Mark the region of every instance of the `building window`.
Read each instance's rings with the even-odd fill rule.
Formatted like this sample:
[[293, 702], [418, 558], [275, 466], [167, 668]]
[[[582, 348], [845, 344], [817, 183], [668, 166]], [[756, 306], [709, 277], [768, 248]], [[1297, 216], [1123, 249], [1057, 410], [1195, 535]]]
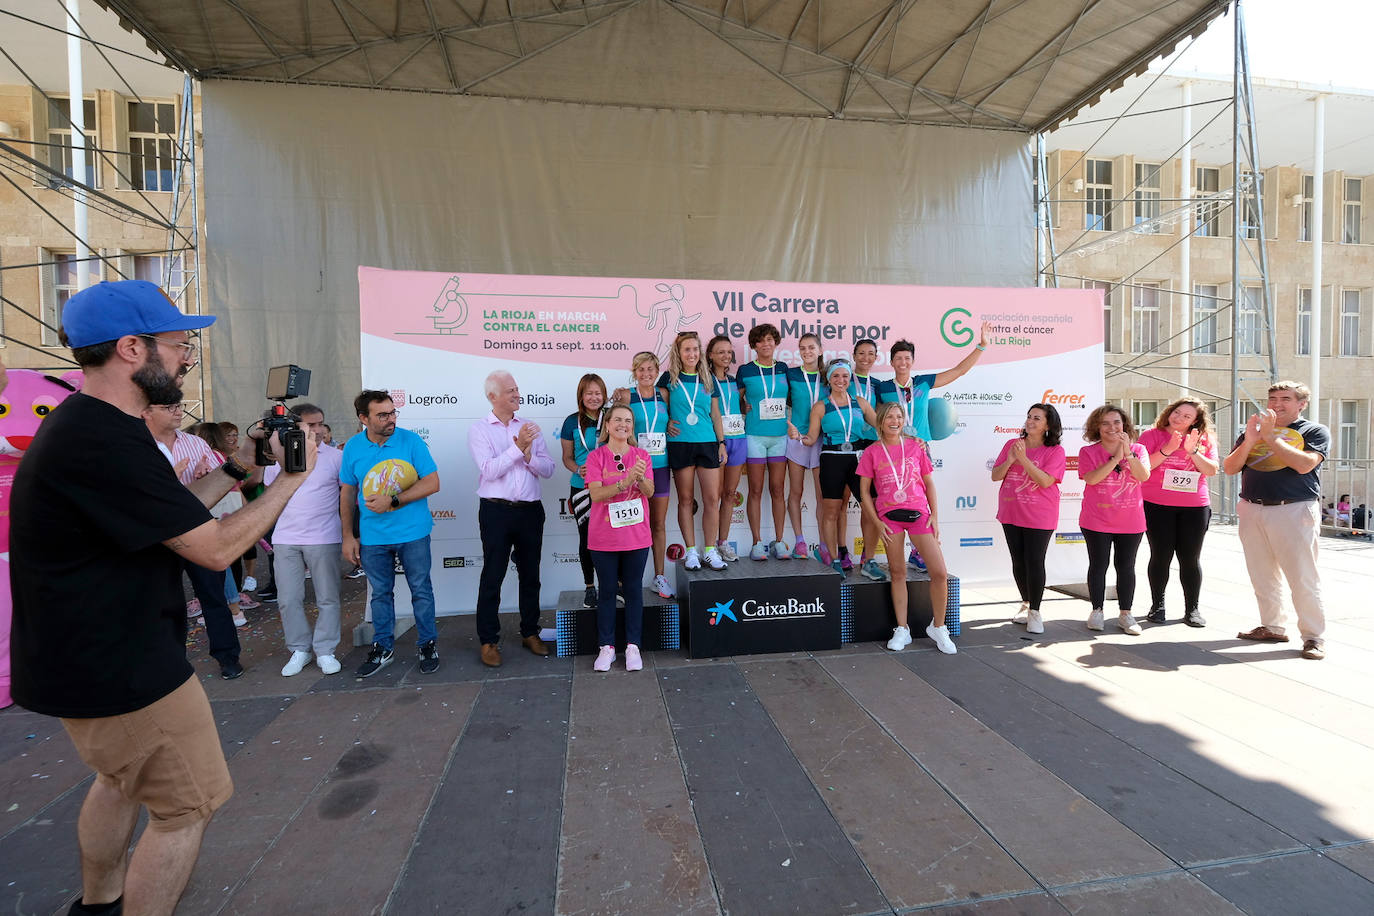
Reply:
[[[68, 299], [77, 291], [78, 277], [78, 264], [75, 254], [47, 252], [46, 262], [42, 267], [42, 306], [43, 326], [41, 330], [41, 346], [56, 347], [60, 345], [57, 329], [61, 327], [62, 312]], [[100, 261], [93, 256], [90, 265], [90, 280], [92, 284], [100, 281]]]
[[1344, 182], [1344, 199], [1342, 243], [1357, 244], [1361, 242], [1361, 218], [1362, 180], [1346, 178]]
[[1302, 205], [1300, 229], [1300, 241], [1312, 241], [1313, 237], [1312, 225], [1313, 215], [1314, 175], [1302, 175], [1301, 194]]
[[1103, 296], [1103, 332], [1104, 352], [1113, 352], [1113, 327], [1111, 298], [1112, 294], [1112, 284], [1106, 281], [1092, 280], [1082, 280], [1081, 284], [1083, 289], [1093, 289], [1101, 291]]
[[1340, 347], [1339, 354], [1343, 356], [1358, 356], [1360, 337], [1360, 289], [1344, 289], [1341, 294], [1339, 334]]
[[1340, 461], [1347, 461], [1358, 458], [1358, 423], [1359, 405], [1357, 401], [1342, 400], [1339, 404], [1339, 426], [1337, 448], [1337, 456]]
[[1161, 409], [1159, 401], [1145, 401], [1137, 400], [1132, 403], [1132, 420], [1137, 430], [1144, 430], [1153, 426], [1157, 419]]
[[1111, 231], [1113, 227], [1112, 212], [1112, 160], [1088, 159], [1086, 163], [1085, 229]]
[[[55, 172], [60, 172], [69, 179], [73, 179], [73, 154], [72, 135], [68, 98], [49, 98], [47, 142], [49, 165]], [[98, 172], [95, 166], [97, 141], [95, 100], [87, 98], [83, 105], [84, 133], [86, 137], [84, 155], [86, 166], [86, 183], [92, 187], [99, 187]], [[62, 186], [64, 182], [49, 173], [48, 186], [55, 188]]]
[[1241, 295], [1237, 304], [1239, 308], [1237, 351], [1243, 355], [1256, 355], [1262, 353], [1262, 310], [1263, 298], [1260, 286], [1242, 286]]
[[181, 253], [170, 255], [134, 255], [133, 260], [133, 279], [150, 282], [161, 288], [175, 301], [184, 308], [182, 297], [186, 284], [183, 257]]
[[1150, 353], [1159, 351], [1161, 326], [1160, 293], [1158, 283], [1137, 283], [1132, 288], [1132, 335], [1133, 353]]
[[[1214, 237], [1220, 235], [1220, 200], [1207, 200], [1197, 205], [1195, 211], [1194, 231], [1196, 235]], [[1219, 191], [1219, 180], [1220, 170], [1216, 168], [1198, 167], [1195, 171], [1195, 193], [1199, 195], [1213, 195]]]
[[1259, 204], [1263, 194], [1264, 173], [1255, 173], [1249, 170], [1242, 170], [1237, 190], [1242, 200], [1240, 231], [1241, 238], [1257, 240], [1260, 236], [1260, 208]]
[[1312, 289], [1305, 287], [1300, 287], [1298, 291], [1296, 339], [1296, 355], [1309, 357], [1312, 353]]
[[130, 183], [135, 190], [171, 191], [177, 165], [173, 152], [173, 138], [176, 128], [174, 107], [171, 103], [129, 102], [128, 109], [130, 168]]
[[1194, 284], [1194, 301], [1193, 350], [1200, 354], [1216, 354], [1218, 350], [1217, 328], [1218, 294], [1218, 286], [1214, 284]]
[[1134, 167], [1135, 188], [1134, 195], [1134, 225], [1151, 224], [1144, 231], [1155, 232], [1159, 231], [1157, 221], [1161, 212], [1161, 165], [1149, 163], [1136, 163]]

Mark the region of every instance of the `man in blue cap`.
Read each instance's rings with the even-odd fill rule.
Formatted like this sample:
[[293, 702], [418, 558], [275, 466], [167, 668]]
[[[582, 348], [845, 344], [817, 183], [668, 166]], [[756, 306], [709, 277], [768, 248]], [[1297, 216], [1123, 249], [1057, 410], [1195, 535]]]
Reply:
[[[264, 534], [315, 464], [315, 444], [307, 442], [307, 472], [280, 475], [262, 496], [240, 511], [215, 521], [207, 509], [249, 474], [253, 445], [250, 439], [224, 465], [183, 488], [141, 417], [147, 405], [179, 400], [182, 380], [198, 359], [191, 333], [212, 324], [214, 317], [185, 315], [152, 282], [105, 282], [72, 295], [63, 309], [60, 337], [84, 372], [83, 388], [53, 410], [40, 427], [15, 477], [11, 510], [14, 620], [12, 642], [14, 699], [28, 710], [59, 717], [82, 758], [96, 773], [78, 822], [83, 892], [70, 913], [172, 913], [187, 883], [209, 818], [233, 793], [207, 697], [185, 655], [186, 618], [180, 577], [183, 560], [221, 571]], [[131, 857], [127, 849], [142, 806], [149, 810], [149, 823]]]

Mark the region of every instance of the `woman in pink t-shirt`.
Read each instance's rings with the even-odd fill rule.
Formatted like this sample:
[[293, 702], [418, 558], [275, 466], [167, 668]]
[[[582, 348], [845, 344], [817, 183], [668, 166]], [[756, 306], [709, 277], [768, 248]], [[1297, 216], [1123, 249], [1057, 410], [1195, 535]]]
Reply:
[[864, 515], [882, 536], [885, 552], [889, 559], [890, 585], [897, 626], [887, 648], [897, 652], [910, 644], [905, 561], [905, 540], [908, 533], [927, 564], [933, 619], [926, 632], [943, 654], [957, 653], [945, 622], [948, 587], [947, 567], [938, 543], [938, 526], [932, 462], [924, 445], [902, 433], [907, 419], [901, 403], [893, 401], [878, 406], [874, 423], [880, 438], [863, 452], [857, 467]]
[[624, 583], [626, 648], [625, 661], [628, 672], [643, 668], [639, 649], [642, 633], [643, 575], [652, 541], [648, 501], [654, 492], [652, 461], [648, 452], [633, 445], [634, 415], [629, 406], [615, 405], [607, 415], [600, 437], [602, 444], [586, 456], [585, 477], [592, 503], [589, 520], [588, 543], [598, 580], [597, 601], [597, 624], [600, 652], [593, 666], [596, 671], [608, 671], [615, 658], [615, 631], [618, 583]]
[[1150, 472], [1145, 449], [1135, 442], [1135, 430], [1130, 419], [1120, 407], [1108, 404], [1094, 410], [1084, 423], [1084, 439], [1091, 443], [1079, 452], [1078, 474], [1086, 483], [1080, 513], [1080, 528], [1084, 536], [1089, 561], [1087, 581], [1092, 608], [1087, 624], [1088, 630], [1101, 631], [1103, 627], [1107, 568], [1115, 552], [1116, 585], [1119, 609], [1118, 626], [1128, 635], [1140, 635], [1141, 630], [1131, 613], [1135, 587], [1135, 564], [1138, 548], [1145, 529], [1142, 484], [1149, 478]]
[[1028, 633], [1041, 634], [1044, 630], [1040, 607], [1046, 580], [1045, 558], [1059, 515], [1060, 485], [1066, 466], [1066, 455], [1061, 445], [1062, 425], [1056, 407], [1038, 402], [1030, 407], [1020, 436], [1004, 444], [992, 468], [992, 481], [1001, 481], [997, 517], [1002, 526], [1011, 558], [1013, 576], [1022, 600], [1013, 622], [1026, 624]]
[[1152, 474], [1143, 486], [1144, 506], [1150, 550], [1148, 573], [1152, 601], [1147, 620], [1153, 624], [1166, 623], [1165, 596], [1172, 558], [1177, 555], [1185, 601], [1185, 624], [1200, 628], [1206, 624], [1198, 608], [1202, 578], [1200, 556], [1211, 515], [1207, 478], [1218, 473], [1216, 438], [1205, 404], [1195, 397], [1181, 397], [1163, 410], [1152, 428], [1142, 434], [1138, 443], [1147, 450]]

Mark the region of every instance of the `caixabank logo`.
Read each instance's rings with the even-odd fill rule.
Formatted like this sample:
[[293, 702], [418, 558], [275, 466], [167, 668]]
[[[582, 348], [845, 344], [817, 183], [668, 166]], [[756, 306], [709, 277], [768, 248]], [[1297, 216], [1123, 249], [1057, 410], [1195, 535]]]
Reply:
[[716, 604], [708, 610], [708, 625], [715, 626], [726, 620], [732, 621], [738, 623], [738, 620], [733, 610], [734, 598], [730, 600]]
[[783, 601], [772, 602], [749, 598], [741, 603], [737, 614], [734, 608], [736, 598], [717, 603], [708, 610], [707, 621], [710, 626], [718, 626], [727, 620], [736, 623], [747, 622], [772, 621], [803, 618], [825, 617], [826, 613], [823, 598], [817, 597], [811, 600], [789, 598]]

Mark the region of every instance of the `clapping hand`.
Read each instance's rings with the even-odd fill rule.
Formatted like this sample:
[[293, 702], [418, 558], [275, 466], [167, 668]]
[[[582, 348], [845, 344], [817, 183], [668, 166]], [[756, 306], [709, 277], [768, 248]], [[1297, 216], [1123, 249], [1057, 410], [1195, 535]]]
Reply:
[[1183, 435], [1177, 430], [1170, 430], [1169, 447], [1167, 454], [1172, 454], [1178, 450], [1183, 444]]
[[1258, 415], [1259, 430], [1258, 431], [1260, 438], [1267, 442], [1272, 441], [1275, 435], [1276, 415], [1274, 411], [1266, 409]]
[[1201, 436], [1200, 430], [1195, 428], [1190, 430], [1183, 444], [1184, 449], [1191, 455], [1197, 449]]
[[530, 447], [535, 438], [540, 432], [538, 425], [532, 422], [525, 422], [520, 428], [517, 434], [513, 439], [514, 443], [520, 451], [528, 453]]
[[1013, 442], [1010, 449], [1010, 455], [1013, 460], [1020, 463], [1026, 462], [1026, 442], [1022, 439], [1018, 439]]

